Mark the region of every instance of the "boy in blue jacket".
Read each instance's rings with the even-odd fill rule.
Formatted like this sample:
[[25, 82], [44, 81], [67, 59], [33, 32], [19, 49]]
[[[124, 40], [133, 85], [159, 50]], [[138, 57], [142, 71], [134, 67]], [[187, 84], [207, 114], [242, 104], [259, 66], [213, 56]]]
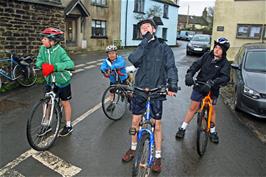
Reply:
[[[117, 54], [117, 47], [114, 45], [110, 45], [106, 47], [107, 58], [104, 59], [100, 69], [104, 76], [110, 80], [110, 85], [117, 84], [115, 83], [120, 82], [120, 84], [127, 84], [127, 81], [128, 75], [126, 71], [126, 66], [125, 59]], [[111, 111], [113, 109], [114, 105], [112, 103], [107, 107], [107, 111]], [[113, 94], [114, 93], [110, 93], [110, 100], [112, 100]], [[116, 77], [120, 78], [119, 79], [117, 82]]]

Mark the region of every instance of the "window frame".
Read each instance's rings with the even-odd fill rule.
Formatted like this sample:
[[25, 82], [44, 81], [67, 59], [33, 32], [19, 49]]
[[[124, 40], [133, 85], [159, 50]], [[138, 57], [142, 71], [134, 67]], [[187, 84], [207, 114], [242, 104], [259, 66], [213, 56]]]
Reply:
[[138, 30], [138, 25], [137, 24], [133, 24], [133, 33], [132, 40], [142, 40], [142, 37], [139, 28]]
[[162, 38], [165, 40], [167, 40], [167, 36], [168, 28], [162, 28]]
[[[91, 26], [91, 38], [107, 38], [107, 22], [106, 20], [92, 19]], [[99, 28], [103, 29], [103, 35], [95, 35], [95, 30], [92, 29], [95, 28]], [[103, 28], [102, 25], [103, 27], [103, 22], [104, 23], [105, 23]], [[97, 27], [97, 25], [100, 25], [100, 27]], [[93, 24], [94, 21], [94, 26]]]
[[[168, 4], [164, 4], [163, 13], [163, 18], [169, 19], [169, 5]], [[167, 9], [167, 10], [166, 11], [166, 9]]]
[[262, 39], [265, 40], [266, 40], [266, 24], [264, 24], [263, 27]]
[[144, 8], [145, 4], [145, 0], [134, 0], [134, 7], [133, 12], [138, 13], [145, 14], [144, 12], [145, 6]]
[[[237, 24], [236, 37], [238, 39], [252, 39], [257, 40], [261, 39], [263, 30], [263, 25], [261, 24]], [[260, 28], [260, 29], [259, 33], [256, 33], [260, 35], [256, 37], [256, 36], [253, 37], [251, 36], [252, 28], [257, 28], [255, 27], [259, 28]], [[243, 36], [240, 35], [239, 33], [240, 33], [239, 31], [241, 27], [246, 28], [247, 28], [247, 31], [245, 35]]]
[[[108, 3], [107, 5], [107, 0], [91, 0], [91, 5], [93, 6], [106, 7], [107, 7]], [[102, 2], [106, 1], [105, 2], [105, 3]]]

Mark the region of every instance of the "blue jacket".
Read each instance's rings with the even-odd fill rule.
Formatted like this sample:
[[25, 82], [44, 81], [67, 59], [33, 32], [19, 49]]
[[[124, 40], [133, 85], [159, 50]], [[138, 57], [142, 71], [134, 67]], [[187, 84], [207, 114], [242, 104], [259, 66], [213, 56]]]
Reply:
[[116, 59], [111, 63], [111, 61], [107, 58], [104, 59], [102, 64], [100, 68], [102, 72], [107, 72], [105, 71], [110, 70], [112, 71], [110, 75], [110, 81], [111, 83], [115, 83], [116, 81], [115, 71], [113, 70], [120, 69], [121, 74], [125, 74], [123, 76], [119, 76], [119, 77], [122, 83], [126, 78], [127, 80], [128, 75], [127, 75], [125, 67], [126, 67], [125, 59], [121, 56], [118, 55]]

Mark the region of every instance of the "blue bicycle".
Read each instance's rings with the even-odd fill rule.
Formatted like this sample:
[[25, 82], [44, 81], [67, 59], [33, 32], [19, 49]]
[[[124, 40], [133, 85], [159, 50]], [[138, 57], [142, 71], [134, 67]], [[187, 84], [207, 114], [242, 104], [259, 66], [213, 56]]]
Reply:
[[133, 161], [132, 176], [133, 177], [147, 177], [149, 176], [151, 167], [153, 164], [155, 156], [154, 152], [155, 146], [154, 133], [154, 129], [155, 125], [151, 118], [150, 109], [151, 111], [151, 98], [152, 96], [161, 95], [166, 95], [167, 93], [166, 89], [162, 88], [146, 89], [135, 87], [136, 90], [139, 90], [146, 93], [147, 95], [146, 110], [143, 116], [142, 117], [142, 121], [140, 122], [140, 126], [137, 135], [137, 147]]
[[[31, 86], [35, 83], [37, 79], [37, 75], [34, 68], [33, 62], [33, 58], [29, 56], [27, 57], [16, 57], [14, 51], [4, 51], [10, 54], [10, 58], [2, 58], [0, 59], [0, 63], [4, 63], [1, 65], [0, 66], [0, 89], [2, 86], [3, 79], [14, 81], [16, 81], [21, 85], [27, 87]], [[9, 63], [8, 67], [5, 67], [4, 62], [5, 62]]]

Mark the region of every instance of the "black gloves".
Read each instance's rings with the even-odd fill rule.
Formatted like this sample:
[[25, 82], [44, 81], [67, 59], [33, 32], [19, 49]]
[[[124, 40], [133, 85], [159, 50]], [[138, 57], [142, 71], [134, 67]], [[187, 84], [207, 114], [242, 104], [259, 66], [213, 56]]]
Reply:
[[176, 93], [178, 90], [178, 81], [172, 80], [173, 79], [168, 79], [168, 86], [167, 86], [169, 91], [174, 92]]
[[190, 86], [191, 86], [195, 83], [194, 82], [192, 74], [188, 73], [187, 73], [185, 77], [185, 85]]
[[142, 39], [147, 39], [148, 43], [153, 37], [153, 36], [150, 32], [146, 32], [146, 34], [142, 36], [144, 38]]
[[214, 82], [211, 80], [209, 80], [205, 83], [207, 84], [202, 84], [200, 87], [200, 92], [206, 94], [209, 92], [214, 85]]

